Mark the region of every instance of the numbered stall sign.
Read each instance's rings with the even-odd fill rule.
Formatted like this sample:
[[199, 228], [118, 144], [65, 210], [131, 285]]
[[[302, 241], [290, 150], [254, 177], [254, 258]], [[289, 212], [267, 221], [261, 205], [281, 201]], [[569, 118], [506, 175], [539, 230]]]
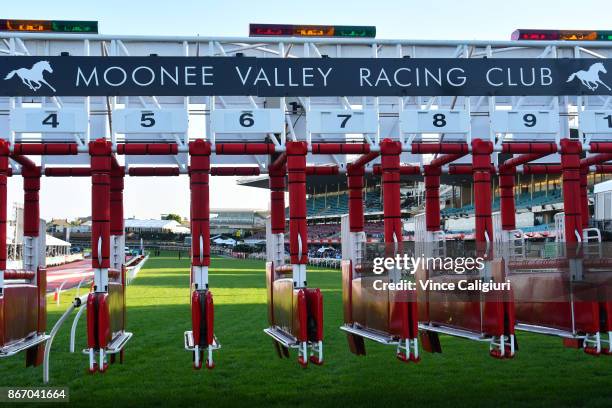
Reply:
[[348, 110], [336, 109], [334, 110], [311, 110], [308, 114], [308, 124], [310, 133], [334, 133], [338, 134], [355, 133], [366, 134], [373, 133], [377, 133], [378, 127], [378, 113], [374, 110], [366, 110], [354, 111]]
[[470, 125], [470, 117], [468, 112], [463, 110], [405, 110], [400, 113], [400, 124], [402, 133], [436, 133], [459, 134], [468, 134]]
[[113, 111], [113, 127], [115, 132], [123, 134], [136, 133], [186, 133], [188, 129], [188, 112], [184, 109], [129, 109], [118, 109]]
[[495, 111], [492, 117], [492, 128], [495, 133], [553, 133], [555, 134], [559, 132], [559, 117], [558, 112], [550, 110], [510, 110], [508, 111]]
[[606, 111], [586, 110], [579, 113], [579, 123], [581, 132], [588, 134], [599, 134], [603, 133], [608, 134], [612, 133], [612, 111]]
[[284, 130], [285, 122], [284, 112], [279, 109], [253, 109], [249, 110], [235, 109], [218, 109], [212, 111], [211, 118], [213, 131], [217, 133], [280, 133]]
[[19, 133], [84, 133], [87, 131], [88, 121], [87, 113], [84, 109], [72, 108], [50, 109], [42, 108], [16, 108], [10, 111], [10, 126], [12, 131]]

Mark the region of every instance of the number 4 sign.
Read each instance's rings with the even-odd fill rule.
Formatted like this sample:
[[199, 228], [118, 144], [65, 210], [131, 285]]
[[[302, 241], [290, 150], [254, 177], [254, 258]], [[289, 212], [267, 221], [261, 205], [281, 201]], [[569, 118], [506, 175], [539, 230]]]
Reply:
[[11, 130], [17, 133], [86, 133], [88, 124], [87, 114], [84, 109], [72, 108], [53, 109], [39, 108], [16, 108], [10, 111], [10, 126]]

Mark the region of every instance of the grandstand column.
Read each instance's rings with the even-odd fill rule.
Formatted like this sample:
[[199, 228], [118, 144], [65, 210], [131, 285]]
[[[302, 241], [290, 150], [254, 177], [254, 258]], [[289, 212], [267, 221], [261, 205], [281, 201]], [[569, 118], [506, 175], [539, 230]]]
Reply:
[[474, 199], [475, 221], [475, 241], [478, 243], [491, 242], [493, 237], [492, 218], [492, 198], [491, 177], [490, 173], [491, 165], [491, 155], [493, 151], [493, 146], [492, 142], [479, 139], [472, 140], [472, 166], [474, 182]]
[[110, 232], [113, 243], [112, 259], [111, 266], [117, 270], [121, 270], [125, 260], [125, 255], [124, 250], [125, 246], [124, 233], [123, 195], [124, 185], [124, 178], [125, 172], [122, 166], [114, 165], [111, 172], [110, 191]]
[[426, 230], [429, 232], [435, 232], [440, 230], [440, 195], [439, 197], [440, 182], [441, 168], [438, 166], [425, 165], [424, 168], [425, 190], [425, 212]]
[[400, 189], [400, 165], [401, 143], [392, 141], [388, 139], [384, 139], [380, 144], [382, 176], [383, 206], [384, 230], [384, 238], [386, 244], [402, 241], [401, 206]]
[[580, 155], [582, 151], [582, 147], [579, 141], [575, 141], [568, 139], [563, 139], [561, 142], [561, 158], [562, 178], [563, 188], [562, 186], [565, 218], [564, 224], [565, 232], [565, 241], [569, 243], [574, 243], [582, 239], [582, 212], [580, 200], [581, 194], [577, 194], [580, 190]]
[[499, 177], [500, 204], [501, 222], [503, 231], [510, 231], [516, 229], [514, 192], [516, 169], [515, 167], [508, 168], [500, 168]]
[[293, 273], [294, 287], [298, 288], [306, 286], [306, 271], [305, 267], [308, 261], [308, 241], [306, 215], [306, 164], [307, 144], [304, 142], [287, 142], [286, 146], [287, 156], [288, 185], [289, 195], [289, 219], [290, 249], [291, 263], [293, 266]]

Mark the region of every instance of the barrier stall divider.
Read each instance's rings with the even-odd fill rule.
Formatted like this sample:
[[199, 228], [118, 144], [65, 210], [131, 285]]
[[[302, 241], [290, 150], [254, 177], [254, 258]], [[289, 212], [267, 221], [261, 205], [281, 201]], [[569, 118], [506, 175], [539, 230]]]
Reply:
[[210, 245], [210, 195], [209, 188], [211, 143], [202, 139], [198, 139], [189, 143], [189, 155], [191, 160], [189, 170], [191, 198], [190, 212], [192, 237], [191, 248], [191, 269], [190, 282], [192, 330], [184, 332], [185, 349], [193, 353], [193, 363], [194, 369], [200, 369], [205, 357], [208, 370], [214, 368], [213, 351], [221, 347], [214, 334], [214, 312], [213, 295], [209, 289]]
[[[87, 349], [82, 351], [89, 356], [89, 372], [93, 374], [97, 371], [105, 372], [108, 366], [107, 357], [121, 352], [133, 334], [125, 331], [125, 288], [124, 269], [111, 269], [111, 178], [113, 163], [111, 143], [103, 139], [97, 139], [89, 144], [89, 152], [91, 160], [92, 198], [92, 266], [94, 270], [94, 291], [89, 294], [87, 301]], [[114, 357], [110, 357], [110, 363], [114, 362]], [[124, 357], [120, 356], [121, 362]]]
[[[307, 288], [306, 267], [308, 263], [308, 239], [306, 217], [306, 157], [308, 150], [305, 142], [286, 142], [286, 154], [273, 158], [270, 169], [274, 175], [270, 182], [273, 187], [271, 192], [272, 208], [271, 219], [267, 226], [268, 245], [273, 249], [268, 251], [267, 274], [268, 302], [270, 326], [263, 331], [272, 337], [279, 356], [288, 356], [288, 348], [298, 349], [298, 363], [305, 368], [309, 362], [320, 366], [323, 362], [323, 307], [321, 291], [317, 288]], [[284, 211], [284, 202], [280, 198], [282, 183], [280, 179], [285, 162], [288, 171], [290, 255], [291, 265], [284, 265], [284, 245], [283, 241], [284, 219], [279, 213]]]

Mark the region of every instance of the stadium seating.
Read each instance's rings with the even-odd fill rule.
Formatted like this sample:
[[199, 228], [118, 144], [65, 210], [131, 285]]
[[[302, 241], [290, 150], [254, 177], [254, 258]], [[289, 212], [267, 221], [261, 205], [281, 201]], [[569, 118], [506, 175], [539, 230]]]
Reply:
[[[532, 197], [531, 193], [526, 193], [516, 196], [515, 201], [515, 205], [517, 209], [539, 206], [561, 202], [562, 200], [561, 191], [559, 190], [548, 191], [548, 195], [544, 192], [534, 192]], [[474, 213], [474, 205], [467, 205], [459, 208], [450, 208], [448, 207], [441, 210], [442, 217], [455, 217], [466, 216]], [[500, 202], [499, 197], [496, 197], [493, 202], [493, 211], [499, 211], [500, 207]]]

